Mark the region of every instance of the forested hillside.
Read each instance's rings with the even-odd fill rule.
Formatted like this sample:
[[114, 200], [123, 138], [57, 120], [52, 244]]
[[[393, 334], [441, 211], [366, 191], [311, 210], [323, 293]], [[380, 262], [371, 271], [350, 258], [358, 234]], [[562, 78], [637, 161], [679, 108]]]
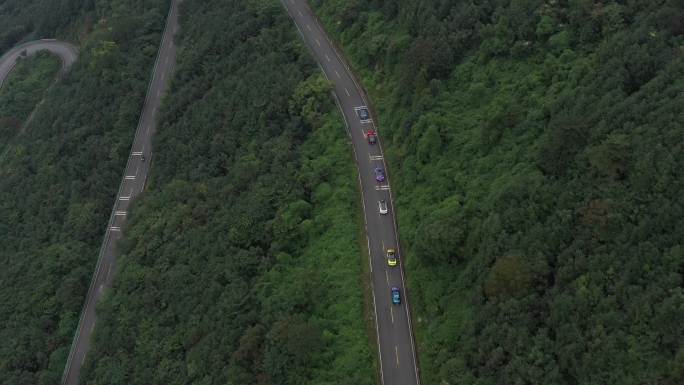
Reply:
[[58, 33], [62, 35], [67, 34], [72, 35], [71, 27], [76, 20], [80, 25], [91, 27], [93, 19], [97, 13], [94, 13], [96, 2], [98, 6], [99, 15], [103, 17], [101, 6], [111, 2], [110, 1], [82, 0], [1, 0], [0, 5], [0, 55], [20, 41], [27, 38], [52, 38]]
[[[14, 137], [43, 97], [50, 84], [54, 81], [60, 66], [59, 59], [46, 53], [40, 53], [33, 56], [19, 61], [0, 90], [0, 153], [1, 155], [9, 139]], [[2, 162], [2, 158], [0, 154], [0, 162]]]
[[425, 384], [525, 384], [537, 385], [612, 384], [648, 384], [671, 385], [684, 383], [684, 247], [684, 147], [684, 59], [684, 4], [678, 0], [587, 1], [501, 0], [421, 1], [399, 0], [313, 0], [314, 6], [357, 68], [375, 104], [396, 194], [400, 235], [402, 239], [417, 330], [422, 377]]
[[[4, 385], [55, 384], [59, 382], [97, 256], [98, 251], [132, 140], [168, 4], [167, 0], [99, 0], [93, 13], [100, 21], [90, 33], [82, 36], [80, 57], [65, 78], [48, 89], [30, 124], [20, 134], [17, 118], [22, 119], [36, 106], [28, 106], [29, 98], [35, 102], [43, 92], [24, 75], [23, 64], [18, 69], [18, 81], [3, 85], [0, 121], [12, 123], [3, 127], [3, 150], [7, 149], [0, 163], [0, 311], [0, 382]], [[52, 81], [53, 75], [42, 77], [43, 70], [34, 75]], [[2, 2], [1, 7], [7, 7], [11, 2]], [[0, 28], [8, 27], [3, 21]]]
[[99, 307], [93, 350], [89, 354], [81, 383], [90, 385], [255, 384], [373, 384], [376, 370], [373, 366], [372, 341], [367, 334], [362, 289], [363, 267], [367, 265], [359, 237], [362, 224], [359, 213], [355, 168], [342, 121], [334, 106], [329, 87], [298, 38], [294, 27], [277, 0], [185, 0], [181, 5], [181, 26], [177, 72], [164, 106], [155, 140], [150, 184], [131, 210], [114, 285]]

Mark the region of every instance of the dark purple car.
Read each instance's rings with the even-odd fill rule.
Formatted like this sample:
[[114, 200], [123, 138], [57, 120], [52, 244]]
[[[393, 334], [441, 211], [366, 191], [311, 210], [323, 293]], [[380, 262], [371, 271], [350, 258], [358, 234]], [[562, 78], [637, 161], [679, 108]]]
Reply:
[[383, 169], [378, 167], [379, 168], [375, 168], [374, 171], [376, 181], [381, 182], [383, 182], [385, 179], [385, 175]]

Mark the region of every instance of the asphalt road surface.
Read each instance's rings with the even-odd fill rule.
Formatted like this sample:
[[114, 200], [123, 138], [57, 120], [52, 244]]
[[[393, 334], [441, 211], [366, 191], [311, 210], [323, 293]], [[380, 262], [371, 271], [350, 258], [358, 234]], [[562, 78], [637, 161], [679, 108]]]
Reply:
[[104, 290], [110, 287], [116, 266], [116, 242], [121, 236], [121, 231], [125, 224], [130, 202], [144, 189], [152, 156], [151, 140], [155, 131], [155, 118], [175, 64], [176, 56], [176, 48], [173, 42], [173, 36], [178, 29], [178, 5], [181, 0], [173, 0], [169, 11], [163, 36], [144, 104], [123, 178], [113, 208], [100, 252], [97, 264], [85, 302], [63, 375], [62, 385], [78, 385], [80, 372], [90, 347], [90, 338], [96, 321], [95, 306], [100, 299]]
[[[383, 182], [377, 182], [374, 175], [374, 169], [379, 167], [386, 171], [380, 140], [375, 145], [370, 145], [365, 136], [369, 129], [377, 130], [373, 121], [359, 117], [359, 107], [368, 106], [364, 95], [344, 62], [330, 41], [315, 15], [305, 0], [281, 0], [295, 23], [305, 43], [310, 49], [328, 79], [332, 82], [340, 110], [344, 115], [353, 146], [359, 173], [368, 244], [372, 286], [380, 361], [381, 383], [385, 385], [419, 385], [419, 377], [405, 285], [402, 260], [398, 242], [389, 183], [387, 179]], [[399, 251], [399, 266], [388, 266], [385, 253], [387, 248], [393, 248]], [[402, 301], [401, 305], [394, 305], [391, 300], [391, 287], [398, 287], [401, 293]], [[389, 211], [385, 216], [379, 213], [378, 202], [383, 199], [388, 202]]]
[[43, 40], [37, 40], [19, 45], [13, 48], [0, 57], [0, 89], [4, 81], [14, 67], [18, 59], [24, 54], [30, 56], [42, 50], [46, 50], [59, 57], [62, 61], [62, 72], [66, 72], [78, 57], [78, 51], [76, 47], [68, 43], [48, 39]]

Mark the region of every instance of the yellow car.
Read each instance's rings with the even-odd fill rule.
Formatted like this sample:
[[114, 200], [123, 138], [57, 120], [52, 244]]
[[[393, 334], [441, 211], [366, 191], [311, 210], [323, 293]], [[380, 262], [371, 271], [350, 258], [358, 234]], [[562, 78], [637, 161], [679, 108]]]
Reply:
[[397, 260], [396, 250], [391, 248], [390, 248], [386, 250], [386, 252], [387, 262], [389, 266], [396, 266], [398, 261]]

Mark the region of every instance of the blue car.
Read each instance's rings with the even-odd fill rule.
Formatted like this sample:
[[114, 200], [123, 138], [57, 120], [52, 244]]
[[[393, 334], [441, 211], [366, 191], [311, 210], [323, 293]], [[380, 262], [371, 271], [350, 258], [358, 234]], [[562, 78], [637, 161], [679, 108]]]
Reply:
[[383, 169], [379, 167], [374, 169], [375, 178], [377, 182], [383, 182], [385, 179], [385, 175]]
[[392, 303], [396, 305], [402, 304], [401, 303], [400, 291], [398, 287], [392, 287], [391, 289]]

